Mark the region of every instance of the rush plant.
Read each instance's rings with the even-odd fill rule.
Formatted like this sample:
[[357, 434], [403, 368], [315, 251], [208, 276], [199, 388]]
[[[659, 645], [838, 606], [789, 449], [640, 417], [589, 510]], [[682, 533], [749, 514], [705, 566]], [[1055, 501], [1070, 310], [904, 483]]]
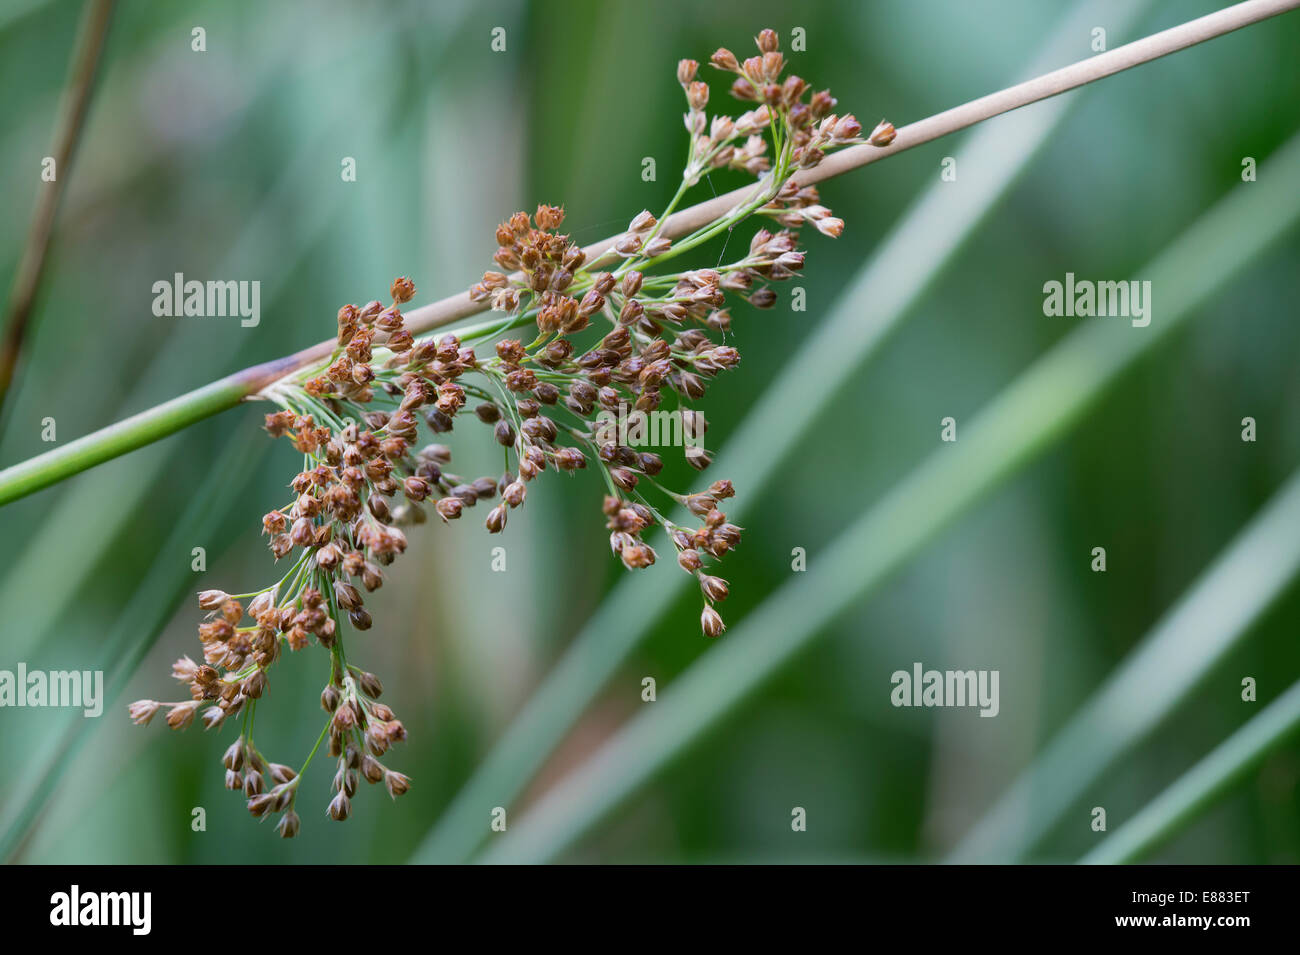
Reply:
[[[775, 30], [757, 36], [757, 54], [742, 61], [726, 48], [713, 53], [711, 66], [732, 78], [730, 94], [747, 107], [736, 116], [709, 112], [710, 90], [694, 60], [679, 61], [676, 78], [685, 93], [687, 145], [680, 186], [662, 213], [640, 212], [606, 252], [590, 256], [561, 231], [565, 210], [551, 204], [516, 213], [496, 227], [495, 265], [469, 292], [470, 301], [488, 304], [497, 317], [457, 331], [416, 338], [401, 311], [416, 293], [411, 278], [394, 279], [388, 300], [340, 308], [335, 343], [328, 356], [270, 384], [256, 396], [280, 407], [264, 419], [269, 435], [289, 439], [303, 458], [288, 501], [261, 518], [272, 555], [289, 567], [273, 584], [244, 594], [207, 590], [200, 594], [202, 663], [185, 656], [172, 666], [190, 699], [131, 703], [130, 717], [145, 725], [164, 707], [168, 726], [182, 730], [198, 719], [209, 729], [239, 719], [239, 736], [224, 754], [227, 788], [242, 792], [254, 817], [280, 812], [279, 832], [289, 838], [300, 829], [296, 800], [303, 773], [323, 742], [336, 765], [328, 816], [346, 820], [361, 779], [401, 796], [411, 781], [379, 761], [407, 730], [381, 696], [380, 678], [349, 662], [346, 631], [365, 632], [374, 624], [362, 596], [382, 586], [385, 567], [407, 548], [406, 528], [435, 517], [449, 523], [483, 502], [488, 533], [499, 534], [542, 474], [599, 468], [606, 489], [601, 508], [612, 551], [630, 571], [648, 568], [659, 559], [651, 534], [657, 531], [702, 591], [701, 630], [709, 638], [726, 629], [716, 605], [728, 597], [729, 583], [711, 571], [742, 539], [721, 508], [736, 491], [726, 478], [697, 493], [676, 492], [660, 482], [661, 455], [643, 450], [605, 419], [671, 410], [689, 436], [684, 458], [698, 471], [711, 463], [700, 441], [708, 425], [698, 405], [715, 377], [739, 364], [739, 350], [721, 339], [733, 329], [729, 303], [737, 297], [762, 310], [778, 301], [774, 286], [802, 270], [801, 226], [837, 238], [845, 224], [823, 205], [816, 187], [794, 181], [795, 172], [815, 169], [831, 151], [862, 143], [885, 148], [896, 134], [885, 120], [867, 135], [852, 113], [838, 113], [833, 95], [786, 71]], [[316, 746], [298, 769], [266, 759], [254, 741], [255, 712], [282, 654], [316, 646], [330, 655], [329, 677], [320, 698], [327, 716]], [[744, 200], [675, 242], [662, 232], [663, 222], [706, 173], [723, 168], [745, 171], [757, 180]], [[484, 425], [504, 452], [501, 472], [471, 479], [452, 472], [451, 449], [438, 439], [464, 420]], [[743, 249], [709, 267], [685, 267], [687, 255], [756, 217], [762, 222]], [[674, 504], [699, 521], [688, 527], [671, 518]]]
[[[162, 711], [171, 727], [241, 725], [225, 756], [226, 780], [259, 819], [276, 815], [285, 837], [300, 830], [296, 801], [302, 776], [323, 744], [336, 766], [328, 816], [346, 819], [362, 777], [400, 796], [411, 780], [380, 762], [407, 731], [385, 702], [380, 679], [349, 660], [365, 656], [358, 632], [373, 627], [365, 596], [379, 587], [414, 525], [459, 519], [482, 502], [488, 533], [499, 533], [545, 472], [599, 469], [605, 486], [601, 510], [613, 551], [630, 570], [647, 569], [668, 545], [702, 594], [701, 630], [711, 638], [724, 632], [718, 605], [730, 589], [715, 567], [740, 541], [731, 482], [723, 477], [691, 493], [663, 486], [660, 457], [602, 424], [602, 417], [671, 412], [698, 438], [707, 426], [699, 405], [715, 378], [738, 363], [729, 304], [773, 305], [778, 284], [803, 267], [802, 225], [835, 238], [845, 224], [821, 204], [817, 182], [1294, 8], [1300, 0], [1249, 0], [899, 128], [882, 122], [869, 134], [829, 96], [788, 75], [773, 31], [759, 34], [757, 55], [743, 60], [722, 49], [712, 59], [744, 106], [734, 116], [709, 114], [709, 89], [693, 60], [678, 64], [688, 137], [680, 187], [658, 216], [645, 210], [608, 241], [581, 249], [564, 234], [564, 209], [545, 204], [500, 223], [495, 267], [463, 295], [413, 309], [413, 281], [395, 279], [386, 302], [343, 306], [331, 341], [228, 377], [0, 472], [0, 506], [248, 400], [268, 401], [267, 431], [292, 442], [303, 457], [289, 496], [261, 519], [273, 556], [284, 564], [271, 585], [234, 595], [212, 589], [199, 594], [201, 663], [185, 656], [172, 667], [188, 699], [131, 703], [130, 717], [147, 724]], [[1106, 384], [1160, 337], [1106, 344], [1079, 332], [995, 403], [956, 453], [922, 467], [902, 488], [867, 509], [836, 541], [831, 573], [787, 584], [681, 680], [674, 707], [648, 710], [551, 795], [494, 852], [497, 858], [545, 858], [562, 850], [819, 633], [828, 617], [918, 550], [960, 512], [1078, 421]], [[612, 609], [603, 607], [425, 843], [425, 857], [473, 852], [464, 807], [513, 798], [666, 604], [662, 599], [614, 642], [608, 638]], [[931, 207], [883, 246], [888, 254], [852, 288], [861, 293], [876, 279], [890, 289], [864, 333], [847, 310], [818, 331], [820, 351], [794, 359], [811, 385], [786, 424], [823, 404], [904, 312], [978, 217], [938, 222]], [[1185, 297], [1170, 314], [1181, 315], [1245, 263], [1296, 216], [1278, 185], [1285, 175], [1207, 216], [1158, 268]], [[272, 763], [255, 744], [255, 715], [284, 650], [328, 655], [324, 727], [302, 764]], [[1245, 765], [1297, 724], [1294, 694], [1256, 730], [1234, 738], [1114, 851], [1126, 859], [1186, 820]], [[773, 391], [743, 426], [739, 453], [723, 455], [745, 493], [768, 480], [801, 428], [772, 426]], [[447, 436], [460, 421], [489, 429], [503, 456], [501, 470], [477, 478], [455, 475]], [[1095, 748], [1049, 802], [1060, 804], [1181, 700], [1185, 686], [1166, 696], [1126, 738]], [[677, 207], [709, 171], [744, 170], [756, 183], [687, 208]], [[13, 847], [66, 760], [57, 752], [2, 840]], [[617, 588], [612, 599], [672, 592], [686, 578], [641, 575]], [[899, 262], [915, 262], [920, 244], [941, 254], [899, 282]], [[1249, 231], [1258, 239], [1224, 255], [1218, 236]], [[693, 441], [684, 457], [703, 471], [711, 456]], [[1246, 592], [1241, 627], [1268, 602]], [[995, 835], [1016, 819], [999, 810], [986, 825]], [[726, 236], [722, 256], [703, 261], [705, 243]], [[748, 247], [732, 248], [740, 225], [753, 221]], [[1297, 562], [1289, 551], [1274, 574], [1288, 580]], [[1290, 146], [1275, 169], [1291, 170], [1298, 154]], [[432, 331], [492, 309], [492, 318]], [[1050, 805], [1027, 828], [1047, 826]], [[123, 632], [144, 630], [129, 614]], [[130, 670], [149, 641], [140, 637]], [[1062, 391], [1060, 381], [1092, 382]]]

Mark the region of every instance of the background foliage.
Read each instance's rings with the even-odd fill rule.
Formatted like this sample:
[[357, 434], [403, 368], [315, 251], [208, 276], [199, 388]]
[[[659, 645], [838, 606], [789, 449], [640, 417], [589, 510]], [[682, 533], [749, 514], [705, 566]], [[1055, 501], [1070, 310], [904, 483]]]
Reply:
[[[683, 137], [676, 59], [746, 46], [761, 26], [808, 31], [793, 70], [832, 91], [869, 126], [882, 115], [901, 125], [1016, 81], [1066, 7], [1020, 0], [970, 4], [932, 1], [859, 4], [440, 3], [120, 5], [58, 229], [33, 337], [0, 441], [0, 465], [40, 452], [39, 420], [53, 415], [64, 441], [233, 370], [325, 338], [339, 304], [379, 296], [395, 274], [412, 275], [423, 302], [465, 289], [491, 260], [493, 225], [517, 208], [563, 202], [574, 238], [595, 241], [670, 198]], [[1189, 326], [1123, 378], [1081, 425], [958, 523], [572, 851], [570, 860], [929, 859], [944, 855], [1300, 463], [1299, 279], [1295, 230], [1197, 311]], [[60, 765], [15, 857], [31, 862], [404, 862], [620, 574], [601, 532], [597, 475], [541, 482], [507, 533], [509, 572], [489, 571], [490, 540], [476, 521], [422, 529], [374, 602], [376, 629], [351, 642], [350, 657], [381, 674], [411, 737], [391, 763], [416, 781], [403, 801], [367, 791], [345, 826], [324, 819], [329, 772], [318, 766], [303, 787], [304, 832], [285, 844], [222, 789], [221, 736], [130, 727], [124, 702], [170, 691], [169, 661], [195, 650], [193, 590], [261, 586], [271, 568], [257, 525], [296, 463], [258, 431], [262, 408], [244, 407], [0, 511], [0, 667], [82, 668], [123, 663], [126, 689], [99, 721], [70, 721], [56, 711], [0, 711], [0, 822], [13, 817], [42, 766]], [[942, 416], [965, 421], [1081, 320], [1043, 317], [1041, 284], [1053, 278], [1132, 278], [1220, 197], [1239, 187], [1242, 156], [1263, 160], [1296, 132], [1300, 17], [1291, 14], [1081, 90], [1076, 108], [880, 352], [797, 441], [797, 454], [749, 512], [745, 543], [729, 564], [731, 621], [789, 578], [791, 547], [817, 551], [935, 448]], [[709, 392], [710, 438], [719, 444], [767, 388], [799, 403], [813, 383], [785, 375], [784, 361], [958, 144], [944, 140], [823, 185], [823, 196], [849, 226], [839, 241], [806, 236], [808, 311], [737, 312], [742, 365]], [[1105, 804], [1115, 827], [1256, 712], [1238, 698], [1241, 677], [1256, 676], [1265, 703], [1297, 679], [1300, 593], [1293, 585], [1165, 725], [1103, 777], [1042, 844], [1041, 858], [1075, 858], [1095, 845], [1086, 808]], [[66, 71], [80, 5], [46, 1], [0, 13], [0, 84], [8, 93], [0, 139], [0, 275], [14, 273]], [[1182, 862], [1300, 862], [1300, 752], [1285, 747], [1152, 858]], [[529, 787], [531, 801], [638, 712], [643, 675], [664, 686], [713, 648], [699, 635], [695, 595], [675, 603]], [[1001, 670], [1001, 716], [891, 708], [888, 674], [912, 664]], [[304, 654], [283, 666], [257, 723], [268, 755], [296, 763], [316, 739], [324, 655]], [[153, 317], [151, 285], [174, 274], [262, 281], [263, 323]], [[1199, 1], [1158, 3], [1108, 40], [1112, 47], [1217, 8]], [[476, 474], [498, 461], [485, 435], [469, 429], [453, 444], [463, 472]], [[1089, 573], [1089, 550], [1107, 547], [1109, 572]], [[359, 182], [340, 182], [340, 157], [357, 157]], [[193, 546], [208, 548], [208, 573], [188, 571]], [[809, 809], [808, 832], [789, 831], [794, 805]], [[191, 27], [207, 29], [208, 53], [190, 52]], [[1238, 439], [1245, 415], [1260, 423], [1258, 443]], [[193, 806], [207, 807], [207, 833], [190, 832]], [[657, 157], [658, 182], [640, 180], [643, 156]], [[507, 28], [507, 52], [488, 49], [494, 26]], [[1083, 31], [1062, 66], [1091, 52]], [[69, 726], [85, 737], [62, 757]], [[982, 171], [961, 167], [954, 192]]]

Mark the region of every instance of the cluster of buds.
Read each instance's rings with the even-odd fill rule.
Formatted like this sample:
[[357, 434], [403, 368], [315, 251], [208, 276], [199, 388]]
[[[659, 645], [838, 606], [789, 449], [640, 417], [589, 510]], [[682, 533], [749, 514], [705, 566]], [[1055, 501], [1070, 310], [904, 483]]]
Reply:
[[[252, 740], [252, 715], [281, 653], [318, 645], [331, 656], [331, 676], [320, 697], [328, 718], [320, 737], [338, 763], [327, 815], [346, 820], [361, 778], [384, 785], [393, 798], [407, 791], [411, 781], [378, 761], [407, 732], [388, 706], [379, 702], [380, 680], [346, 662], [344, 632], [373, 626], [363, 597], [383, 585], [384, 569], [408, 546], [404, 528], [435, 516], [447, 523], [484, 501], [486, 531], [499, 534], [543, 472], [598, 471], [606, 488], [601, 507], [612, 551], [628, 569], [647, 568], [658, 560], [650, 533], [662, 531], [681, 569], [695, 578], [702, 594], [701, 630], [714, 638], [726, 629], [717, 607], [730, 592], [714, 565], [740, 544], [741, 532], [722, 509], [736, 491], [725, 478], [696, 493], [676, 493], [660, 483], [665, 462], [643, 437], [648, 416], [679, 437], [688, 466], [703, 471], [711, 462], [702, 440], [708, 423], [697, 406], [715, 378], [740, 362], [738, 349], [717, 339], [732, 330], [732, 300], [768, 309], [778, 301], [773, 285], [795, 276], [805, 265], [797, 230], [805, 223], [836, 237], [845, 225], [793, 177], [833, 149], [863, 141], [857, 120], [832, 113], [836, 101], [825, 91], [812, 95], [799, 77], [786, 77], [773, 30], [757, 37], [760, 54], [740, 64], [726, 49], [713, 54], [713, 65], [738, 74], [731, 92], [758, 105], [739, 116], [708, 116], [709, 91], [694, 60], [681, 61], [676, 73], [687, 100], [691, 150], [677, 195], [660, 217], [643, 210], [605, 250], [588, 253], [562, 232], [564, 209], [546, 204], [511, 216], [497, 227], [495, 264], [470, 291], [470, 298], [500, 314], [489, 322], [416, 338], [401, 309], [416, 293], [408, 277], [393, 281], [390, 304], [345, 305], [337, 314], [337, 345], [326, 362], [274, 383], [260, 396], [280, 406], [264, 420], [269, 434], [289, 440], [303, 456], [303, 469], [291, 480], [292, 499], [261, 519], [271, 552], [291, 565], [279, 582], [251, 594], [200, 593], [202, 664], [183, 657], [173, 669], [192, 697], [174, 704], [142, 699], [129, 707], [136, 723], [147, 723], [165, 706], [170, 727], [182, 729], [198, 718], [211, 729], [244, 712], [240, 737], [226, 752], [227, 785], [244, 793], [254, 817], [281, 812], [280, 833], [292, 837], [301, 825], [294, 808], [299, 782], [316, 749], [299, 770], [265, 761]], [[739, 169], [759, 178], [754, 197], [703, 228], [675, 240], [664, 233], [665, 220], [689, 186], [719, 167]], [[503, 472], [467, 480], [451, 472], [451, 450], [420, 435], [444, 435], [465, 419], [486, 425], [506, 455]], [[775, 219], [778, 231], [758, 228], [740, 259], [688, 270], [664, 265], [754, 215]]]

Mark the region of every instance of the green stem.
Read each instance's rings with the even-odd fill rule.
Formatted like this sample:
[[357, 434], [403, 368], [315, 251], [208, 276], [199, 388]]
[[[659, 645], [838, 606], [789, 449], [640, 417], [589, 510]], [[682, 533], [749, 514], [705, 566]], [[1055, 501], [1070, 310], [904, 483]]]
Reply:
[[249, 386], [243, 375], [234, 375], [207, 385], [73, 441], [66, 445], [0, 471], [0, 507], [20, 498], [119, 456], [159, 440], [220, 412], [234, 407], [250, 394]]

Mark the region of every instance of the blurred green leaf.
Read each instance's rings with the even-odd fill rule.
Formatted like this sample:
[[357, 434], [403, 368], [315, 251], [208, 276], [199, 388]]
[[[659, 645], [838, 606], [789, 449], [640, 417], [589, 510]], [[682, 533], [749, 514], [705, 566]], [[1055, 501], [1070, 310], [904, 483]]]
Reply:
[[[775, 672], [820, 635], [823, 628], [865, 593], [875, 588], [953, 520], [1078, 423], [1119, 374], [1161, 343], [1212, 293], [1237, 274], [1300, 217], [1300, 195], [1288, 187], [1300, 170], [1300, 140], [1297, 136], [1272, 159], [1260, 183], [1240, 185], [1140, 273], [1169, 294], [1162, 302], [1162, 320], [1140, 330], [1103, 323], [1082, 327], [1040, 359], [978, 416], [958, 443], [939, 450], [824, 550], [815, 567], [783, 586], [731, 632], [723, 644], [680, 676], [653, 707], [635, 718], [577, 770], [552, 789], [482, 856], [488, 862], [536, 862], [555, 858], [642, 784], [712, 727]], [[1226, 249], [1220, 236], [1242, 236]]]
[[1117, 864], [1134, 862], [1196, 818], [1220, 796], [1241, 780], [1272, 751], [1292, 738], [1300, 728], [1300, 685], [1299, 681], [1226, 740], [1079, 861], [1086, 864]]

